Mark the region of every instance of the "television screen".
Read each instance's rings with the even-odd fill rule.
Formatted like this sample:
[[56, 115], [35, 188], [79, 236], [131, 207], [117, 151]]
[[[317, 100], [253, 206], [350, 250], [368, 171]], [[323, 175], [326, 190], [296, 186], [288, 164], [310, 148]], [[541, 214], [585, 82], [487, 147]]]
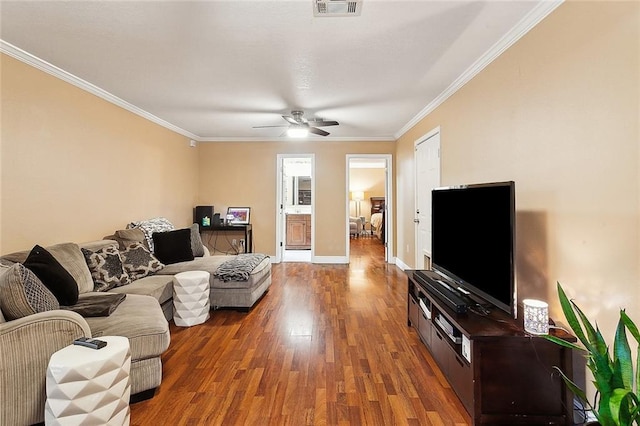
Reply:
[[454, 282], [455, 286], [475, 294], [508, 313], [515, 315], [514, 252], [515, 218], [515, 184], [511, 181], [504, 182], [468, 185], [433, 189], [432, 194], [432, 266], [434, 270]]

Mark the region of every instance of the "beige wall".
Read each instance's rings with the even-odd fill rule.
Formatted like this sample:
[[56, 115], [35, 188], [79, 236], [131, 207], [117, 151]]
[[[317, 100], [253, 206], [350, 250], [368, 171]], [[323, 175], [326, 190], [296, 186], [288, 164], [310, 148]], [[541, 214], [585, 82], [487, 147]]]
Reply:
[[256, 142], [204, 143], [200, 144], [199, 166], [200, 170], [199, 203], [214, 205], [216, 212], [231, 206], [248, 206], [252, 208], [251, 219], [254, 231], [255, 250], [274, 256], [276, 246], [276, 166], [278, 154], [315, 154], [315, 160], [315, 256], [345, 256], [346, 237], [346, 154], [392, 154], [395, 148], [395, 142], [345, 142], [323, 141], [319, 142]]
[[396, 152], [398, 196], [398, 246], [404, 249], [397, 255], [408, 265], [414, 264], [413, 191], [413, 142], [436, 126], [441, 126], [442, 185], [513, 179], [516, 183], [517, 229], [517, 257], [519, 298], [538, 297], [552, 302], [552, 316], [561, 317], [555, 289], [555, 281], [560, 281], [568, 292], [603, 329], [607, 336], [613, 336], [619, 308], [624, 307], [640, 323], [639, 224], [640, 65], [640, 2], [567, 2], [560, 7], [465, 86], [401, 138]]
[[3, 54], [0, 58], [1, 70], [1, 165], [0, 253], [30, 248], [36, 243], [45, 245], [66, 241], [84, 241], [97, 239], [125, 226], [128, 222], [163, 215], [179, 226], [190, 224], [198, 188], [197, 149], [190, 148], [188, 139], [10, 57]]
[[[385, 197], [385, 170], [381, 168], [351, 168], [349, 177], [350, 191], [364, 191], [364, 199], [360, 204], [361, 215], [369, 222], [371, 213], [371, 206], [370, 197]], [[350, 201], [350, 214], [355, 216], [356, 206], [354, 201]]]

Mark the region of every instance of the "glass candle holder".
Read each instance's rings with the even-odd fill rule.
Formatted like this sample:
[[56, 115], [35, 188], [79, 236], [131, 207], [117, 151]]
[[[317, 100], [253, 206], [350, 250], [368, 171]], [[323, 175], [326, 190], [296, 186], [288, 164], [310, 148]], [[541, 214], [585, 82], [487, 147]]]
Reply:
[[537, 335], [544, 335], [548, 334], [549, 328], [548, 303], [542, 301], [533, 299], [523, 299], [524, 311], [524, 327], [526, 332]]

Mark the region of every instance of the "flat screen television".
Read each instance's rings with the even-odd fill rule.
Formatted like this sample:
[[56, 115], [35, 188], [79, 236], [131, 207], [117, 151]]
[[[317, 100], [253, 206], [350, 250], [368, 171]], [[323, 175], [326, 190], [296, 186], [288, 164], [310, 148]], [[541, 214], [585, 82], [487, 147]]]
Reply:
[[509, 181], [437, 188], [432, 191], [432, 269], [464, 293], [469, 292], [516, 317], [516, 296], [514, 254], [515, 226], [515, 182]]

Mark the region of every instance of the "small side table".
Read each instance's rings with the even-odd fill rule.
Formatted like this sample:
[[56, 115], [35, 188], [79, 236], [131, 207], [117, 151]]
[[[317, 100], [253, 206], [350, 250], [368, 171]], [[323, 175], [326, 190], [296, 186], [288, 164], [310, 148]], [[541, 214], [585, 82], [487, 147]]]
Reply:
[[203, 323], [209, 318], [209, 310], [210, 306], [209, 301], [210, 274], [205, 271], [188, 271], [176, 274], [173, 279], [173, 300], [174, 308], [173, 315], [174, 323], [178, 326], [187, 327]]
[[109, 425], [129, 425], [130, 421], [130, 381], [129, 377], [131, 362], [130, 346], [127, 338], [119, 336], [102, 336], [97, 339], [107, 341], [107, 346], [97, 350], [81, 346], [70, 345], [52, 354], [47, 369], [46, 384], [45, 425], [78, 425], [82, 424]]

